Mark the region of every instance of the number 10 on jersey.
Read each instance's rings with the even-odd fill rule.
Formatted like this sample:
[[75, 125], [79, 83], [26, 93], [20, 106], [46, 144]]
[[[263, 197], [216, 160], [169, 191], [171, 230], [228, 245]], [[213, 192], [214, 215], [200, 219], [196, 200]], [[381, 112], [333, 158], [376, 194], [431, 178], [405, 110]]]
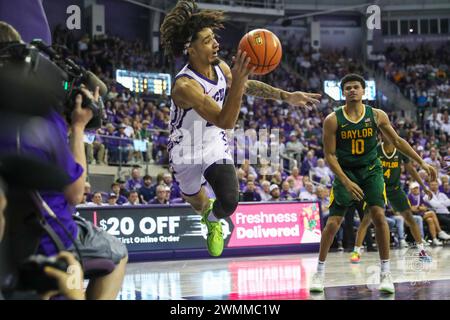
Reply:
[[352, 154], [355, 154], [359, 155], [364, 153], [364, 140], [362, 139], [352, 139]]

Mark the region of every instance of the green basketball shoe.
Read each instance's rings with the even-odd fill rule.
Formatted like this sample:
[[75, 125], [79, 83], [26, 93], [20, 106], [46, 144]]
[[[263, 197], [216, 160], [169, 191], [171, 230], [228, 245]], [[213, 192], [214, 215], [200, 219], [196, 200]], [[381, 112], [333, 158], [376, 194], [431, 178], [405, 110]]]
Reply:
[[220, 221], [208, 221], [208, 217], [212, 210], [215, 199], [209, 199], [209, 205], [207, 209], [202, 213], [201, 223], [206, 225], [208, 231], [207, 236], [207, 245], [208, 251], [210, 255], [216, 257], [221, 255], [223, 251], [224, 247], [224, 242], [222, 228]]

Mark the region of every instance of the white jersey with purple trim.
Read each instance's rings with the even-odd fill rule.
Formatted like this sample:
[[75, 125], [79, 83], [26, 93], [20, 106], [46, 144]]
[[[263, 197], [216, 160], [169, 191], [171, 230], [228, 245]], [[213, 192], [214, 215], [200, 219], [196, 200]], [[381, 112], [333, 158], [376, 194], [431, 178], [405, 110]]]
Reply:
[[[173, 100], [171, 100], [170, 117], [170, 134], [169, 141], [175, 144], [181, 143], [185, 145], [197, 146], [221, 137], [224, 130], [219, 128], [208, 122], [203, 118], [192, 108], [183, 109], [176, 106]], [[181, 77], [185, 77], [193, 79], [199, 83], [203, 88], [204, 92], [216, 101], [220, 108], [222, 108], [225, 96], [226, 88], [226, 77], [219, 66], [214, 66], [217, 82], [215, 82], [194, 71], [188, 63], [175, 77], [175, 81]]]
[[[205, 184], [204, 172], [211, 164], [216, 163], [233, 163], [232, 157], [230, 152], [225, 130], [222, 129], [208, 122], [197, 113], [192, 107], [184, 109], [178, 107], [172, 99], [170, 113], [170, 132], [168, 148], [170, 160], [170, 164], [176, 180], [179, 184], [181, 191], [186, 195], [193, 195], [199, 192], [201, 186]], [[215, 82], [206, 78], [194, 70], [187, 64], [176, 76], [175, 81], [181, 77], [186, 77], [196, 80], [203, 88], [204, 92], [214, 99], [221, 109], [225, 98], [226, 84], [226, 79], [224, 74], [219, 66], [213, 66], [217, 81]]]

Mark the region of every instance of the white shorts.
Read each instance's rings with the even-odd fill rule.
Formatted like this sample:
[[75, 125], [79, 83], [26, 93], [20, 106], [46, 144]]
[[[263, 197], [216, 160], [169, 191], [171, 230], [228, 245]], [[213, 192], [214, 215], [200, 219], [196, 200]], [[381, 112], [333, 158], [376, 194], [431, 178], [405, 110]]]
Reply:
[[169, 150], [170, 158], [170, 165], [176, 181], [177, 181], [183, 194], [187, 196], [193, 196], [199, 193], [202, 186], [206, 184], [206, 180], [204, 176], [206, 169], [214, 163], [223, 164], [234, 164], [232, 155], [229, 150], [228, 143], [221, 141], [217, 141], [214, 143], [210, 143], [197, 148], [181, 145], [175, 145]]

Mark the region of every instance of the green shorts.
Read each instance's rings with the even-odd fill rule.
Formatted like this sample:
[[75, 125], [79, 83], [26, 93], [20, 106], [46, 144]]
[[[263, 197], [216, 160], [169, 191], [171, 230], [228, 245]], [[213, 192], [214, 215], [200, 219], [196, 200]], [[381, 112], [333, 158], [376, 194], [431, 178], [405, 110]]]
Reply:
[[400, 212], [400, 213], [407, 210], [411, 208], [410, 202], [405, 193], [400, 186], [395, 186], [397, 187], [391, 187], [386, 189], [387, 197], [389, 203], [394, 211], [395, 212]]
[[[343, 168], [344, 172], [350, 180], [357, 184], [363, 191], [365, 196], [363, 200], [366, 202], [368, 206], [377, 206], [384, 208], [386, 204], [386, 195], [384, 178], [380, 160], [378, 158], [374, 165], [356, 168]], [[354, 200], [351, 195], [346, 189], [339, 179], [336, 178], [333, 184], [330, 196], [330, 216], [345, 216], [348, 209], [357, 203], [357, 200]]]

